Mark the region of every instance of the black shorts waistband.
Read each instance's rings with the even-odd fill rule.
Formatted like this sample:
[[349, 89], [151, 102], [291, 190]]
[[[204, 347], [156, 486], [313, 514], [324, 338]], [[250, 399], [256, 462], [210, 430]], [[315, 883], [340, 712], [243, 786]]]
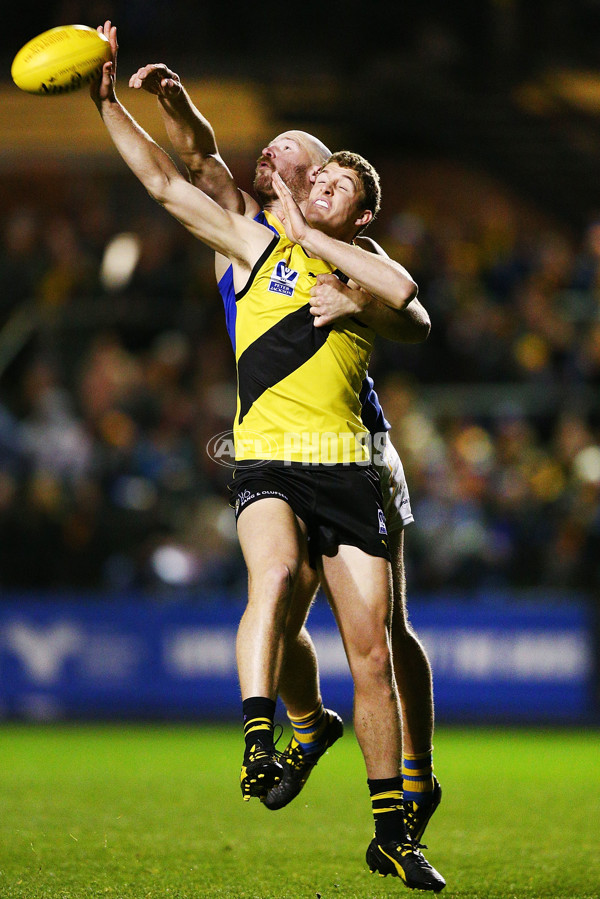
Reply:
[[363, 470], [372, 466], [369, 458], [359, 462], [337, 463], [309, 462], [277, 460], [244, 459], [235, 462], [235, 468], [245, 470], [271, 468], [283, 469], [334, 470]]

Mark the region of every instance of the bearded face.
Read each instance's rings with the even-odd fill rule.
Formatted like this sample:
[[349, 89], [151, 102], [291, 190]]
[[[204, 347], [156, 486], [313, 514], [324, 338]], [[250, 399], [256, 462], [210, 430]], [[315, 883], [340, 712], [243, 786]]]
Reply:
[[277, 170], [288, 187], [297, 203], [302, 203], [309, 195], [311, 187], [308, 177], [309, 164], [294, 164], [290, 161], [279, 159], [275, 162], [267, 157], [261, 156], [257, 161], [257, 167], [253, 187], [255, 195], [261, 206], [267, 206], [277, 198], [272, 185], [272, 171]]

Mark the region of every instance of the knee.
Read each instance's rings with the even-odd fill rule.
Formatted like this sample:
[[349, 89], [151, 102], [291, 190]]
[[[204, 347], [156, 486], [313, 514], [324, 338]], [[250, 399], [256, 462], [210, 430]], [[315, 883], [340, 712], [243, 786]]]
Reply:
[[287, 610], [292, 591], [293, 575], [288, 565], [284, 563], [277, 562], [271, 564], [260, 571], [251, 573], [249, 577], [249, 601], [257, 601], [284, 605]]
[[369, 639], [362, 640], [360, 645], [356, 647], [353, 657], [352, 669], [356, 686], [363, 684], [370, 686], [376, 683], [391, 686], [393, 681], [393, 665], [387, 630], [383, 629], [381, 633], [374, 635]]
[[387, 641], [381, 641], [374, 645], [371, 649], [368, 655], [367, 660], [368, 667], [372, 677], [375, 677], [380, 680], [391, 681], [392, 677], [392, 670], [393, 670], [391, 653]]

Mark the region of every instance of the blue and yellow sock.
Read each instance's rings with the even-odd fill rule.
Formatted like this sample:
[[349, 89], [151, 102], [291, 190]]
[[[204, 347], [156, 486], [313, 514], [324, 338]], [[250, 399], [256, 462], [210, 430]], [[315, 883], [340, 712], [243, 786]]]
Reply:
[[425, 803], [431, 800], [432, 794], [434, 789], [432, 748], [429, 752], [413, 755], [405, 754], [402, 762], [403, 792], [403, 797], [406, 802]]
[[375, 836], [378, 843], [383, 844], [391, 842], [406, 842], [406, 836], [402, 791], [403, 789], [402, 778], [398, 777], [383, 779], [368, 779], [368, 784], [371, 797], [372, 808], [375, 825]]
[[293, 736], [304, 754], [309, 754], [319, 751], [322, 747], [322, 737], [328, 722], [328, 718], [322, 702], [320, 702], [318, 706], [312, 711], [304, 716], [294, 717], [288, 713], [288, 717], [293, 729]]

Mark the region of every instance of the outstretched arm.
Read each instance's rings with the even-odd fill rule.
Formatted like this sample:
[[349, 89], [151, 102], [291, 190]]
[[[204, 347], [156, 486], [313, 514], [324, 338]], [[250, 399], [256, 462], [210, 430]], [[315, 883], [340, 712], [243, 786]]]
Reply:
[[311, 309], [316, 327], [322, 327], [342, 318], [353, 317], [370, 327], [378, 335], [397, 342], [418, 343], [426, 340], [430, 331], [430, 317], [422, 305], [416, 297], [403, 309], [394, 309], [385, 305], [361, 288], [345, 285], [336, 275], [318, 275], [316, 286], [311, 289]]
[[361, 247], [339, 240], [309, 225], [279, 174], [275, 172], [271, 181], [283, 207], [282, 220], [289, 238], [298, 243], [310, 254], [324, 260], [337, 267], [354, 282], [385, 305], [395, 309], [404, 309], [417, 295], [417, 286], [405, 268], [388, 257], [369, 252]]
[[214, 131], [211, 124], [196, 107], [177, 74], [163, 64], [151, 64], [141, 68], [130, 78], [129, 86], [135, 89], [143, 89], [156, 96], [171, 144], [187, 169], [191, 182], [224, 208], [253, 217], [260, 209], [254, 199], [238, 188], [232, 174], [219, 152]]
[[221, 209], [216, 203], [186, 180], [169, 157], [138, 124], [117, 100], [114, 89], [114, 65], [111, 60], [103, 66], [101, 79], [91, 84], [91, 95], [117, 149], [129, 167], [154, 199], [162, 205], [199, 239], [218, 252], [227, 256], [234, 264], [234, 270], [247, 273], [272, 238], [267, 229], [238, 214]]
[[[315, 326], [322, 326], [342, 317], [352, 316], [371, 327], [378, 335], [397, 342], [420, 343], [428, 338], [431, 328], [429, 315], [417, 297], [401, 310], [389, 308], [362, 289], [348, 286], [335, 276], [326, 275], [318, 277], [316, 286], [311, 290], [312, 300], [311, 312], [315, 317]], [[370, 252], [387, 257], [387, 253], [371, 237], [359, 236], [355, 241]]]

